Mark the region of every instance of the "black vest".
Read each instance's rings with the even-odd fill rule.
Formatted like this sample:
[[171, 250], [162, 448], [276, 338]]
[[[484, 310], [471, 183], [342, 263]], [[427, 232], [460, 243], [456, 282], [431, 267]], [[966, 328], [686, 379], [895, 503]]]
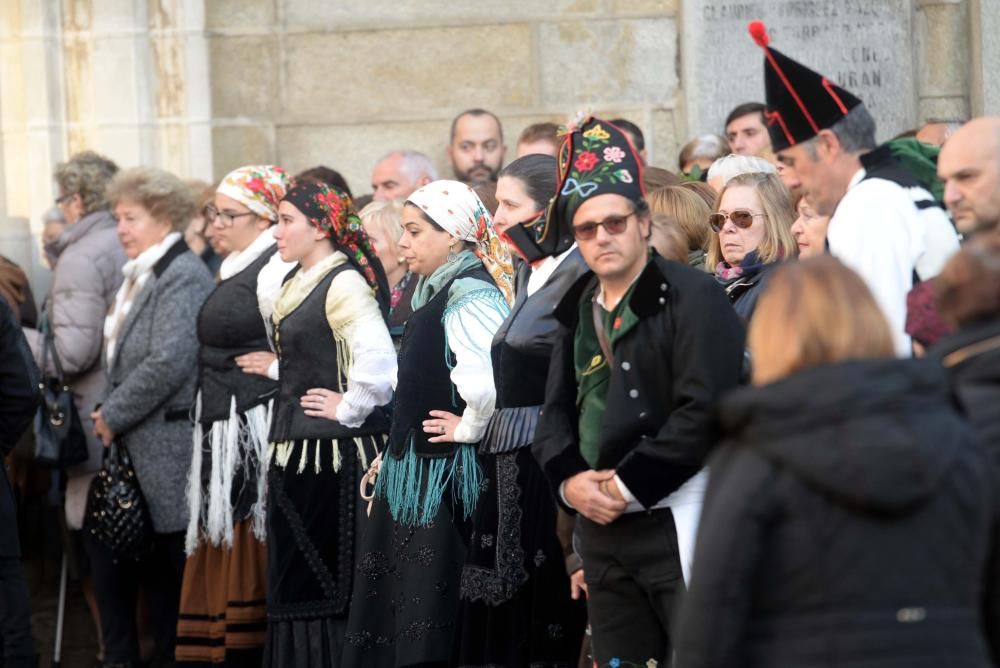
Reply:
[[333, 420], [306, 416], [299, 400], [310, 388], [325, 388], [335, 391], [347, 385], [345, 370], [340, 369], [338, 358], [338, 347], [326, 315], [326, 297], [333, 279], [343, 271], [357, 271], [346, 261], [329, 272], [295, 309], [276, 325], [275, 338], [279, 361], [279, 393], [275, 403], [269, 439], [272, 443], [307, 439], [336, 439], [386, 433], [389, 426], [383, 408], [376, 407], [360, 428], [349, 428]]
[[201, 422], [205, 424], [229, 418], [232, 397], [236, 399], [236, 410], [240, 414], [269, 400], [277, 391], [277, 383], [265, 376], [244, 373], [234, 361], [237, 356], [250, 352], [270, 350], [265, 327], [259, 311], [256, 290], [258, 274], [276, 252], [276, 248], [272, 247], [239, 273], [220, 283], [208, 297], [200, 310], [197, 321], [197, 332], [199, 343], [198, 383], [202, 396]]
[[394, 457], [402, 457], [411, 438], [415, 454], [422, 457], [448, 457], [455, 453], [456, 444], [430, 443], [421, 425], [431, 410], [444, 410], [460, 416], [467, 405], [450, 379], [450, 373], [456, 362], [454, 354], [448, 349], [443, 319], [452, 283], [461, 278], [475, 278], [493, 285], [493, 279], [481, 265], [456, 276], [443, 287], [427, 304], [413, 312], [406, 324], [399, 351], [398, 375], [389, 450]]
[[511, 312], [494, 337], [491, 350], [494, 377], [497, 393], [496, 410], [484, 434], [480, 448], [480, 452], [496, 454], [527, 446], [532, 443], [539, 413], [545, 398], [545, 388], [552, 351], [559, 329], [559, 324], [552, 312], [570, 287], [585, 273], [589, 271], [578, 250], [574, 250], [556, 269], [541, 288], [530, 297], [526, 294], [530, 268], [523, 264], [518, 277], [518, 294]]
[[549, 362], [559, 326], [553, 311], [567, 291], [583, 274], [589, 271], [578, 250], [574, 250], [556, 269], [543, 286], [534, 295], [527, 296], [527, 270], [522, 275], [517, 298], [511, 312], [494, 337], [491, 351], [497, 395], [497, 409], [527, 406], [541, 406], [544, 402]]

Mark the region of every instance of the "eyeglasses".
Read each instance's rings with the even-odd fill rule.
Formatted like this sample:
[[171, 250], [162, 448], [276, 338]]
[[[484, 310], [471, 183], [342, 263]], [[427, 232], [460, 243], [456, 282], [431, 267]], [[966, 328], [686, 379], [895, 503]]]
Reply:
[[748, 210], [742, 209], [738, 209], [728, 213], [722, 212], [714, 213], [709, 216], [709, 223], [711, 227], [716, 233], [720, 232], [723, 228], [727, 219], [731, 220], [739, 229], [748, 229], [752, 224], [753, 218], [759, 216], [763, 217], [765, 214], [754, 213]]
[[235, 213], [226, 211], [220, 211], [212, 204], [208, 204], [202, 210], [202, 214], [205, 220], [210, 223], [214, 223], [218, 218], [225, 228], [232, 226], [237, 218], [248, 216], [257, 216], [252, 212]]
[[627, 229], [628, 221], [635, 214], [633, 212], [623, 216], [611, 216], [600, 222], [586, 222], [572, 227], [573, 234], [576, 239], [580, 241], [587, 241], [592, 240], [596, 237], [598, 227], [603, 227], [609, 235], [618, 235], [623, 233]]
[[65, 194], [59, 197], [55, 198], [54, 202], [58, 206], [74, 196], [77, 193], [68, 193], [70, 194]]

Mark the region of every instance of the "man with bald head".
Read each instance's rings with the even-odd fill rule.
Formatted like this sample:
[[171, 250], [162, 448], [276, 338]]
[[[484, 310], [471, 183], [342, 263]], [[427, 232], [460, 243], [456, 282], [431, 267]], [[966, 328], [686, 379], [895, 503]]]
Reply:
[[1000, 229], [1000, 117], [980, 117], [970, 121], [957, 130], [945, 143], [938, 158], [938, 174], [944, 184], [944, 201], [957, 228], [966, 238], [987, 231]]
[[382, 157], [376, 164], [373, 170], [371, 180], [374, 200], [381, 201], [406, 198], [417, 189], [437, 179], [436, 169], [428, 156], [420, 152], [412, 150], [396, 150]]

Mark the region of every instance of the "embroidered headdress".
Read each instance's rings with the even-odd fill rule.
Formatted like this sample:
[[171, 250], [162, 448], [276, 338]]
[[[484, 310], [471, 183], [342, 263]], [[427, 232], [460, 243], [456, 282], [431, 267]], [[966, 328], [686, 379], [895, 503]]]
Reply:
[[423, 186], [410, 195], [407, 201], [418, 207], [441, 228], [461, 240], [474, 242], [476, 246], [475, 252], [510, 305], [513, 301], [513, 268], [510, 253], [497, 235], [490, 215], [473, 189], [465, 183], [449, 180], [438, 180]]

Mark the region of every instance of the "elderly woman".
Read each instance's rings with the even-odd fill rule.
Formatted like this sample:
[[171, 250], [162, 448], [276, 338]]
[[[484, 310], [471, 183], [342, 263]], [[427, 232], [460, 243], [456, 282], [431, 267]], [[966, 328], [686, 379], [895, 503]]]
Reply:
[[[264, 374], [276, 357], [270, 350], [266, 328], [258, 310], [257, 292], [260, 273], [277, 254], [274, 233], [279, 203], [288, 188], [287, 174], [277, 166], [244, 166], [228, 174], [214, 191], [212, 201], [203, 208], [203, 217], [226, 255], [219, 268], [219, 283], [199, 311], [196, 325], [199, 340], [198, 379], [192, 463], [187, 486], [189, 517], [186, 540], [187, 559], [182, 590], [176, 655], [179, 663], [261, 665], [266, 621], [265, 603], [266, 560], [265, 487], [269, 421], [278, 383]], [[287, 263], [285, 274], [294, 267]]]
[[651, 191], [648, 197], [649, 206], [654, 218], [650, 241], [660, 254], [666, 256], [659, 248], [659, 242], [663, 241], [664, 232], [660, 217], [666, 217], [680, 234], [687, 250], [687, 263], [694, 268], [703, 269], [705, 262], [705, 251], [711, 232], [708, 222], [711, 209], [700, 196], [688, 189], [677, 186], [669, 186]]
[[403, 211], [404, 233], [399, 246], [411, 270], [420, 277], [400, 351], [396, 400], [389, 443], [376, 478], [374, 505], [361, 550], [343, 666], [452, 665], [460, 580], [470, 516], [486, 483], [475, 451], [494, 409], [496, 398], [490, 353], [491, 341], [508, 313], [512, 290], [511, 259], [480, 199], [467, 184], [440, 179], [410, 194]]
[[272, 452], [267, 485], [268, 613], [265, 666], [339, 666], [355, 563], [356, 514], [363, 511], [357, 492], [361, 475], [383, 446], [390, 426], [384, 410], [392, 395], [391, 379], [396, 376], [396, 355], [384, 320], [388, 310], [388, 289], [379, 263], [348, 195], [325, 184], [306, 183], [290, 188], [278, 206], [278, 223], [274, 234], [281, 259], [299, 263], [274, 300], [272, 317], [279, 367], [279, 389], [274, 405], [269, 438]]
[[991, 665], [984, 635], [996, 636], [995, 608], [1000, 597], [996, 581], [984, 577], [992, 557], [991, 534], [996, 524], [996, 474], [987, 454], [949, 400], [945, 371], [933, 360], [895, 360], [893, 337], [879, 306], [860, 277], [830, 256], [786, 264], [776, 271], [749, 327], [749, 349], [754, 360], [753, 387], [734, 392], [720, 407], [725, 439], [710, 462], [711, 476], [698, 535], [692, 576], [678, 628], [677, 665], [686, 668], [729, 666], [824, 666], [900, 668], [947, 665], [973, 668]]
[[745, 321], [749, 321], [769, 271], [778, 262], [796, 257], [796, 245], [790, 231], [793, 215], [788, 192], [777, 175], [756, 173], [737, 176], [726, 184], [720, 194], [713, 214], [708, 219], [714, 233], [710, 237], [706, 260], [707, 267], [714, 268], [717, 281], [722, 285], [738, 313]]
[[[45, 255], [53, 270], [50, 292], [46, 298], [45, 315], [53, 341], [53, 352], [59, 359], [88, 440], [89, 460], [67, 470], [65, 513], [71, 541], [77, 545], [78, 569], [83, 577], [83, 590], [98, 630], [98, 644], [101, 645], [97, 608], [89, 575], [90, 567], [80, 539], [87, 494], [90, 484], [100, 467], [103, 447], [94, 433], [90, 414], [103, 397], [106, 383], [105, 369], [100, 360], [104, 319], [122, 281], [121, 269], [127, 260], [115, 232], [115, 222], [109, 210], [106, 186], [119, 169], [111, 160], [92, 152], [82, 152], [56, 167], [55, 178], [58, 193], [56, 203], [64, 228], [49, 224], [50, 217], [47, 213]], [[43, 337], [40, 331], [26, 329], [25, 333], [36, 359], [40, 361]], [[56, 373], [50, 358], [46, 374], [53, 377]]]
[[105, 665], [133, 665], [140, 660], [136, 629], [136, 600], [140, 585], [148, 601], [157, 656], [173, 661], [179, 598], [184, 564], [184, 532], [188, 517], [183, 491], [191, 459], [192, 426], [189, 417], [195, 386], [198, 343], [195, 325], [198, 311], [212, 287], [212, 279], [201, 260], [191, 253], [181, 237], [195, 209], [188, 187], [172, 174], [154, 168], [136, 168], [118, 174], [111, 183], [108, 196], [117, 219], [118, 236], [129, 260], [122, 269], [125, 279], [104, 322], [104, 351], [110, 385], [102, 405], [92, 413], [96, 432], [107, 447], [114, 439], [130, 453], [141, 490], [148, 505], [155, 534], [151, 550], [138, 561], [115, 561], [96, 544], [90, 550], [105, 642]]
[[397, 345], [401, 339], [405, 322], [412, 313], [411, 301], [417, 284], [417, 279], [409, 270], [398, 246], [398, 242], [403, 233], [401, 213], [403, 205], [400, 201], [374, 201], [363, 208], [359, 215], [386, 276], [390, 291], [389, 331]]

